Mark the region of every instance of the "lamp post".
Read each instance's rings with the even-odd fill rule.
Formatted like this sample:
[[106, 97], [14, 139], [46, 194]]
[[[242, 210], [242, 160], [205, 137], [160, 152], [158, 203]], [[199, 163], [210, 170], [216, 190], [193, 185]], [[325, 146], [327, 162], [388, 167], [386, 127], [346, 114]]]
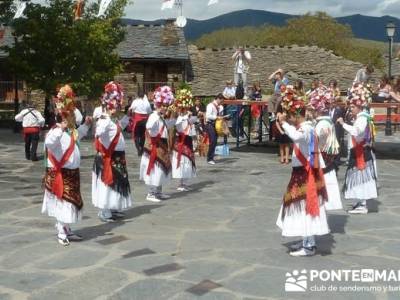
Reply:
[[[390, 80], [392, 76], [392, 60], [393, 52], [392, 54], [393, 48], [393, 38], [395, 34], [396, 28], [396, 26], [394, 22], [389, 22], [386, 26], [386, 31], [389, 41], [389, 48], [388, 69], [388, 75]], [[387, 136], [391, 136], [392, 134], [391, 112], [391, 108], [389, 106], [387, 109], [387, 116], [385, 128], [385, 135]]]

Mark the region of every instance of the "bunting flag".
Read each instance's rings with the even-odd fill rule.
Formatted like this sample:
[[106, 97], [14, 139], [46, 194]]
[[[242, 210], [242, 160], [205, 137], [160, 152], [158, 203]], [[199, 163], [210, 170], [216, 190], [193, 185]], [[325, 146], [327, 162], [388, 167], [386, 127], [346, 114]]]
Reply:
[[99, 11], [97, 17], [99, 17], [104, 16], [106, 11], [110, 4], [112, 0], [101, 0], [100, 6], [99, 7]]
[[14, 19], [20, 18], [23, 14], [24, 11], [26, 7], [26, 2], [17, 2], [16, 6], [17, 8], [16, 12], [14, 16]]
[[218, 0], [209, 0], [208, 5], [208, 6], [213, 5], [218, 3]]
[[175, 1], [176, 0], [163, 0], [161, 7], [161, 10], [168, 9], [172, 9], [174, 5]]

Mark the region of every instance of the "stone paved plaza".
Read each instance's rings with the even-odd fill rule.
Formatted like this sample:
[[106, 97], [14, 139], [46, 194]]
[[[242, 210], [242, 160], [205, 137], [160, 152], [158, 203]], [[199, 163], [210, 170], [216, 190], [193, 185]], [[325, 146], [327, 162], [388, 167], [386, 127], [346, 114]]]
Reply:
[[[57, 243], [53, 219], [40, 214], [43, 192], [40, 184], [44, 168], [43, 161], [33, 163], [24, 160], [22, 137], [2, 129], [0, 144], [0, 299], [52, 299], [107, 299], [172, 300], [195, 299], [213, 300], [258, 299], [400, 299], [400, 292], [311, 292], [311, 281], [306, 292], [284, 292], [286, 273], [294, 270], [389, 269], [400, 269], [400, 183], [399, 179], [400, 161], [400, 148], [390, 143], [389, 152], [391, 159], [378, 159], [380, 195], [378, 200], [371, 202], [372, 212], [364, 216], [349, 216], [343, 211], [329, 213], [329, 221], [332, 233], [318, 239], [318, 254], [308, 258], [292, 258], [287, 253], [287, 246], [296, 239], [283, 239], [275, 223], [283, 193], [290, 174], [290, 166], [281, 166], [273, 147], [244, 147], [221, 160], [214, 166], [207, 165], [203, 159], [198, 159], [198, 178], [193, 181], [193, 191], [189, 193], [177, 193], [174, 188], [176, 183], [172, 182], [165, 190], [173, 196], [170, 200], [157, 204], [145, 201], [146, 188], [138, 179], [138, 160], [131, 140], [127, 142], [130, 181], [133, 188], [134, 206], [123, 221], [110, 224], [101, 223], [91, 202], [91, 167], [94, 156], [91, 141], [82, 141], [81, 148], [83, 156], [81, 171], [82, 183], [81, 188], [85, 203], [83, 221], [73, 228], [84, 237], [84, 241], [63, 247]], [[344, 167], [338, 175], [343, 183]], [[338, 285], [355, 285], [351, 283], [333, 282]], [[392, 282], [392, 286], [400, 286], [400, 282]]]

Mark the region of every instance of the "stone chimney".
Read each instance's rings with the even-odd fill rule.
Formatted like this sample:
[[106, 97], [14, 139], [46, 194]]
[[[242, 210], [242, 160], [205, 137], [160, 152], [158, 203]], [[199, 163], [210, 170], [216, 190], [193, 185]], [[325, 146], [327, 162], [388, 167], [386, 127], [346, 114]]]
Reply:
[[179, 38], [177, 32], [177, 28], [175, 24], [175, 19], [168, 19], [165, 21], [165, 25], [163, 29], [161, 40], [161, 44], [164, 46], [175, 45], [179, 44]]

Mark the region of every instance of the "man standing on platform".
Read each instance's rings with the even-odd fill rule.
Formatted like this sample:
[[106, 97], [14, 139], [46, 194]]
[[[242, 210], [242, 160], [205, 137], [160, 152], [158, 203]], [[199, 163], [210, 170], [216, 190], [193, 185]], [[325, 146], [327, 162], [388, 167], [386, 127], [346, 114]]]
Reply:
[[24, 138], [25, 142], [25, 155], [27, 160], [38, 161], [37, 154], [37, 149], [39, 141], [40, 128], [44, 126], [45, 120], [39, 111], [35, 109], [34, 104], [28, 104], [27, 108], [23, 109], [20, 113], [15, 116], [15, 120], [18, 122], [22, 122]]
[[247, 76], [249, 69], [249, 64], [252, 58], [250, 52], [246, 50], [242, 47], [239, 47], [235, 53], [233, 54], [232, 59], [234, 62], [234, 81], [236, 86], [238, 86], [240, 79], [242, 80], [245, 95], [245, 99], [247, 99], [247, 87], [248, 85]]

